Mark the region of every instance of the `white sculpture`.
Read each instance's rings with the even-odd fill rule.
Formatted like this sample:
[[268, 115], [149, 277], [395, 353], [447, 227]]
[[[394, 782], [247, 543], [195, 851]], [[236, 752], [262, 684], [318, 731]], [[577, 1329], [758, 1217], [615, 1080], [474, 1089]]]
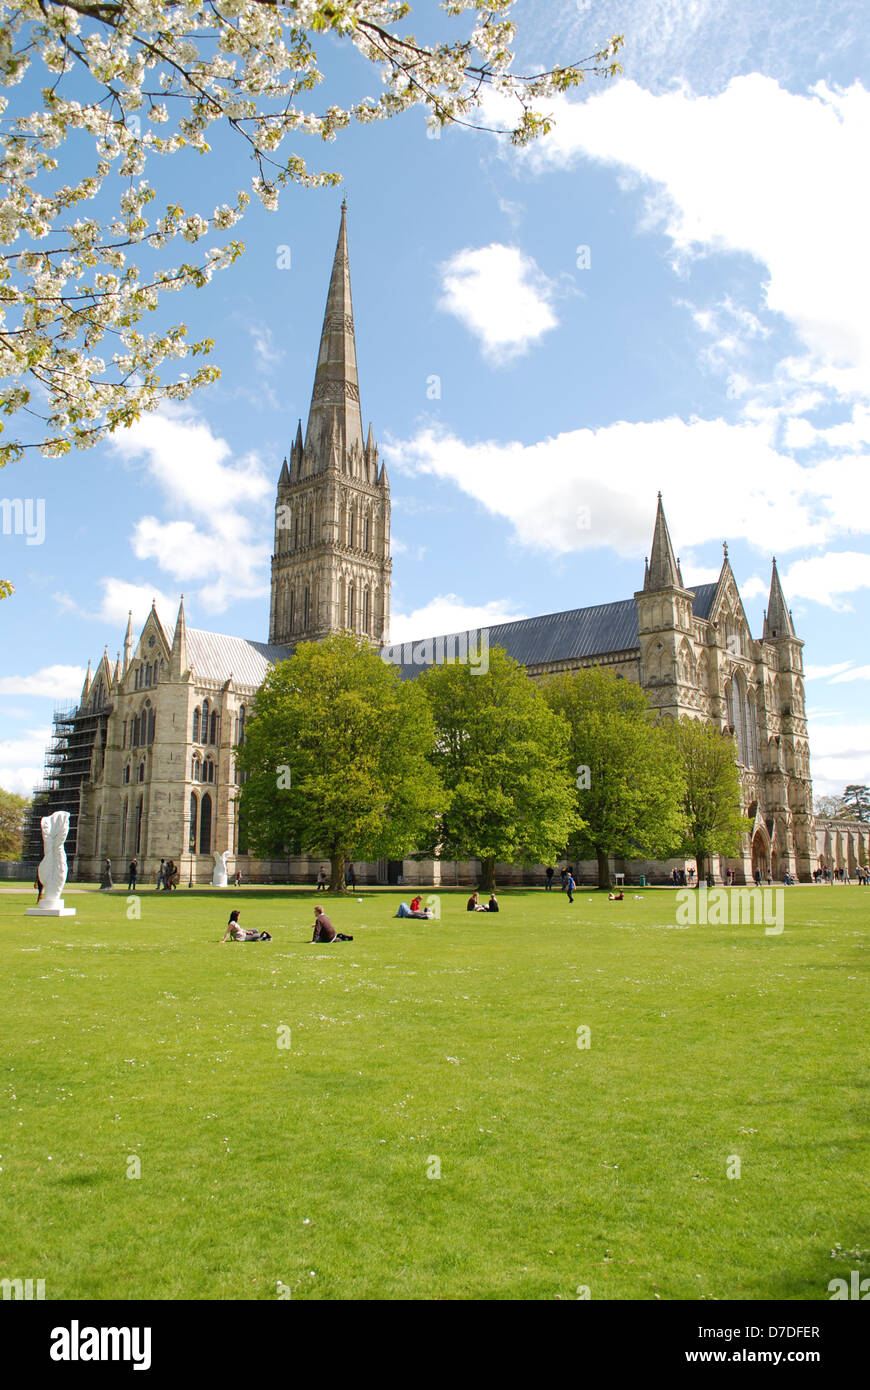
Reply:
[[228, 873], [226, 862], [229, 851], [220, 853], [214, 852], [215, 865], [212, 882], [212, 886], [221, 887], [228, 887]]
[[44, 854], [37, 871], [43, 890], [43, 897], [37, 907], [26, 909], [26, 915], [49, 916], [76, 916], [75, 909], [66, 909], [61, 895], [67, 878], [67, 860], [64, 846], [69, 830], [69, 813], [61, 810], [41, 819]]

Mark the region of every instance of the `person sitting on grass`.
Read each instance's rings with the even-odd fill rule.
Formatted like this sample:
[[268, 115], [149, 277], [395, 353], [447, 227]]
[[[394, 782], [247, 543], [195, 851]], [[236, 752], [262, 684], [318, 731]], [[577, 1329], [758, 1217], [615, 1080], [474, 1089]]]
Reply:
[[611, 892], [608, 896], [608, 901], [622, 901], [624, 898], [624, 894], [622, 889], [617, 893]]
[[272, 940], [271, 934], [250, 929], [244, 929], [239, 922], [240, 910], [232, 910], [225, 933], [220, 945], [229, 940], [242, 942], [268, 940]]
[[482, 912], [487, 910], [485, 905], [480, 904], [479, 899], [479, 894], [475, 890], [468, 900], [466, 910], [469, 911]]
[[353, 937], [336, 932], [335, 928], [321, 906], [317, 905], [315, 909], [315, 920], [313, 927], [312, 943], [331, 943], [337, 940], [346, 941], [352, 941]]
[[498, 912], [500, 909], [494, 890], [490, 895], [486, 910], [490, 912]]

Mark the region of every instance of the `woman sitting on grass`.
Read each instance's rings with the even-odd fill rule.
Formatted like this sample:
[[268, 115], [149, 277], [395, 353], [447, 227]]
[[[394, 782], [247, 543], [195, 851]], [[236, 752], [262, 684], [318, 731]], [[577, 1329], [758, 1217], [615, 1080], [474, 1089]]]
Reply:
[[247, 930], [241, 927], [239, 919], [240, 915], [240, 910], [233, 910], [230, 915], [225, 934], [220, 944], [226, 942], [228, 938], [234, 941], [246, 942], [251, 941], [272, 940], [271, 934], [267, 932], [261, 932], [251, 929]]

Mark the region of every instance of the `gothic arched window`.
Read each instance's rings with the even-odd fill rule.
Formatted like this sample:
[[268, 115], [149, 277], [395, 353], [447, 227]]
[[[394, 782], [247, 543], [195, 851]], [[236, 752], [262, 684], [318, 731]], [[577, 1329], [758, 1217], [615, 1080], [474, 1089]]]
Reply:
[[216, 710], [211, 713], [210, 741], [213, 745], [218, 741], [218, 714]]
[[364, 524], [364, 533], [363, 548], [367, 553], [370, 548], [370, 518], [368, 513], [366, 513]]
[[154, 742], [156, 722], [156, 716], [153, 708], [149, 710], [148, 717], [148, 734], [147, 741], [149, 745]]
[[190, 795], [189, 812], [189, 818], [190, 822], [189, 831], [189, 840], [188, 844], [190, 852], [195, 853], [197, 840], [197, 821], [198, 803], [196, 794], [192, 792]]
[[140, 797], [137, 807], [136, 822], [135, 852], [137, 855], [141, 852], [142, 842], [142, 835], [144, 814], [143, 799]]
[[205, 793], [202, 798], [200, 816], [199, 853], [206, 854], [211, 853], [211, 837], [212, 803], [210, 793]]
[[200, 740], [203, 744], [208, 742], [209, 722], [209, 711], [210, 707], [209, 702], [206, 698], [202, 705], [202, 712], [200, 730]]
[[306, 586], [304, 592], [303, 612], [304, 614], [304, 630], [307, 631], [309, 626], [310, 618], [310, 590], [309, 586]]
[[348, 545], [353, 548], [355, 541], [355, 513], [352, 505], [349, 509], [348, 524]]
[[364, 591], [363, 602], [363, 613], [362, 622], [363, 632], [368, 634], [370, 629], [370, 591], [367, 586]]
[[201, 714], [199, 707], [196, 707], [193, 714], [192, 741], [195, 743], [199, 741], [199, 735]]
[[355, 627], [355, 587], [352, 581], [348, 584], [347, 597], [347, 625], [352, 631]]
[[126, 849], [127, 830], [128, 802], [125, 798], [123, 802], [121, 824], [121, 844], [120, 851], [123, 856]]
[[139, 764], [138, 771], [138, 782], [143, 783], [145, 779], [145, 764], [144, 760]]
[[295, 588], [291, 588], [289, 598], [289, 628], [290, 632], [295, 631]]
[[126, 785], [130, 782], [131, 766], [128, 762], [124, 770], [124, 776], [123, 780]]
[[246, 708], [243, 704], [239, 709], [237, 717], [236, 732], [236, 743], [239, 747], [244, 743], [245, 733]]

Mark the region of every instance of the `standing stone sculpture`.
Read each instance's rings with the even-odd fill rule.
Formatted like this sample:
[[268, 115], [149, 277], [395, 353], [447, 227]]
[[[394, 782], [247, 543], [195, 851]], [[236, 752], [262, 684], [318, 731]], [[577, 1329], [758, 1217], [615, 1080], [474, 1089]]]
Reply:
[[212, 886], [223, 887], [228, 887], [228, 873], [226, 863], [229, 851], [220, 853], [214, 852], [215, 865], [212, 882]]
[[37, 871], [39, 879], [43, 886], [43, 898], [38, 906], [26, 909], [26, 915], [61, 917], [76, 915], [76, 909], [65, 907], [62, 894], [67, 877], [68, 865], [64, 846], [69, 830], [69, 813], [61, 810], [41, 819], [44, 854]]

